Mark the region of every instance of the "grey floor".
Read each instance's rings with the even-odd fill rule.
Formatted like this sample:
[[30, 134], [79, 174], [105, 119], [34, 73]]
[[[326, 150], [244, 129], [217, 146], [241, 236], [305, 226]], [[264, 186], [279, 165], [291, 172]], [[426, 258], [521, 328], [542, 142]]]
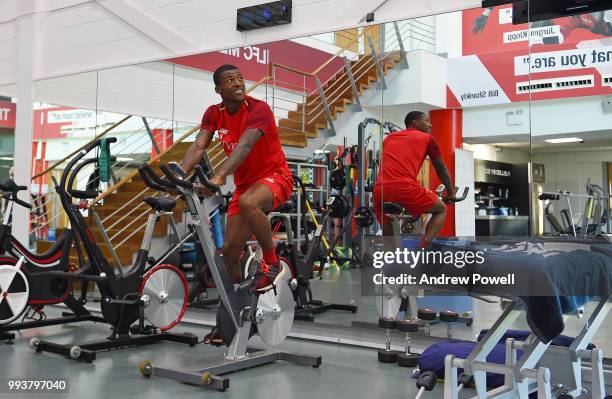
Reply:
[[[39, 337], [61, 343], [80, 342], [106, 337], [107, 327], [101, 324], [83, 323], [78, 325], [58, 326], [21, 331], [13, 345], [0, 344], [0, 377], [65, 378], [69, 381], [69, 392], [65, 394], [0, 394], [1, 399], [34, 397], [57, 398], [168, 398], [173, 396], [184, 398], [222, 397], [227, 398], [310, 398], [314, 397], [339, 399], [348, 398], [413, 398], [416, 394], [415, 380], [411, 378], [411, 369], [403, 369], [395, 365], [381, 364], [377, 361], [376, 350], [346, 345], [323, 343], [306, 340], [290, 339], [281, 344], [281, 350], [322, 355], [323, 363], [318, 369], [282, 363], [259, 367], [230, 375], [231, 381], [230, 389], [224, 393], [208, 391], [198, 387], [158, 378], [144, 379], [138, 371], [138, 364], [144, 359], [161, 366], [174, 366], [184, 369], [196, 369], [222, 355], [219, 349], [202, 345], [191, 348], [185, 345], [168, 343], [98, 354], [95, 364], [78, 363], [55, 355], [36, 353], [27, 346], [30, 337]], [[360, 307], [356, 315], [343, 312], [330, 312], [316, 316], [317, 325], [350, 326], [352, 321], [376, 322], [377, 313], [373, 297], [361, 297], [358, 272], [325, 273], [324, 280], [313, 280], [313, 291], [322, 300], [342, 303], [353, 302]], [[462, 339], [473, 339], [480, 329], [489, 327], [499, 314], [499, 306], [476, 301], [473, 327], [457, 326], [455, 336]], [[612, 355], [612, 322], [608, 319], [593, 341], [606, 352]], [[185, 324], [178, 327], [176, 331], [188, 331], [196, 334], [201, 338], [209, 331], [208, 327]], [[585, 321], [571, 317], [567, 323], [567, 335], [575, 334]], [[424, 398], [442, 398], [442, 383], [433, 392], [424, 394]], [[432, 335], [444, 336], [446, 332], [444, 325], [433, 326]], [[516, 323], [515, 328], [525, 328], [524, 320]], [[199, 315], [198, 310], [190, 313], [190, 319]], [[50, 309], [51, 315], [58, 310]]]

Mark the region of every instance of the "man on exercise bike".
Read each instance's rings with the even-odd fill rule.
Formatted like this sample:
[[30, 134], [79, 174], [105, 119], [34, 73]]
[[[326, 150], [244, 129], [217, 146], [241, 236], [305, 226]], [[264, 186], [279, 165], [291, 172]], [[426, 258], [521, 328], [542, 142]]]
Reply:
[[[456, 198], [455, 191], [450, 174], [441, 156], [437, 142], [431, 134], [431, 124], [427, 114], [417, 111], [409, 112], [405, 119], [406, 130], [391, 133], [383, 142], [382, 161], [380, 170], [374, 190], [373, 205], [378, 221], [383, 227], [383, 236], [393, 236], [393, 231], [389, 217], [384, 214], [382, 207], [383, 201], [399, 203], [414, 217], [423, 214], [431, 214], [432, 216], [425, 228], [424, 234], [419, 244], [419, 248], [427, 248], [443, 226], [446, 218], [446, 207], [445, 202]], [[441, 199], [433, 192], [423, 187], [417, 177], [427, 155], [437, 173], [440, 180], [447, 189], [447, 196]]]
[[[255, 276], [253, 290], [257, 293], [262, 293], [271, 289], [280, 271], [280, 264], [275, 252], [270, 223], [267, 214], [288, 200], [293, 190], [293, 178], [282, 149], [274, 115], [266, 102], [247, 96], [243, 76], [236, 66], [224, 65], [215, 70], [213, 76], [216, 92], [221, 96], [222, 102], [208, 107], [203, 116], [199, 133], [195, 141], [187, 151], [181, 163], [182, 168], [189, 173], [202, 159], [216, 131], [228, 158], [216, 170], [211, 182], [218, 185], [225, 185], [227, 176], [233, 174], [236, 188], [227, 212], [228, 217], [223, 248], [223, 261], [234, 283], [240, 283], [243, 278], [240, 263], [241, 253], [248, 239], [254, 234], [263, 252], [263, 260]], [[213, 194], [203, 189], [205, 195]]]

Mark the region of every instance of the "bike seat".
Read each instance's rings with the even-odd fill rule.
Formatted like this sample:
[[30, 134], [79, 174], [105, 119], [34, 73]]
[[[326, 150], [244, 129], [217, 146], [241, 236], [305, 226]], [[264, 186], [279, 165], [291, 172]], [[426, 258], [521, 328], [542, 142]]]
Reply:
[[392, 215], [397, 215], [402, 213], [406, 210], [404, 208], [401, 204], [390, 202], [384, 202], [383, 207], [383, 211], [385, 214]]
[[156, 211], [165, 212], [171, 212], [176, 205], [176, 199], [172, 197], [146, 197], [142, 200]]
[[295, 211], [295, 208], [292, 201], [288, 201], [283, 204], [279, 205], [274, 211], [277, 212], [286, 213]]

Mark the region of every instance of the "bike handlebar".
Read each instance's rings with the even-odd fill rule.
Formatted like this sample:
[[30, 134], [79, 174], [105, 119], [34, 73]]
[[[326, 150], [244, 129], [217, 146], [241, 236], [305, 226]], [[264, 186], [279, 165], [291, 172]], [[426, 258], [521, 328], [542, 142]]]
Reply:
[[159, 167], [160, 169], [169, 180], [169, 181], [177, 186], [181, 186], [181, 187], [189, 189], [193, 189], [193, 184], [187, 181], [179, 179], [175, 176], [167, 165], [160, 165]]
[[21, 200], [16, 196], [19, 191], [27, 190], [27, 186], [20, 186], [15, 183], [12, 179], [8, 179], [4, 184], [0, 184], [0, 189], [7, 194], [7, 199], [16, 203], [26, 208], [31, 209], [32, 205], [26, 202]]
[[218, 185], [211, 183], [204, 172], [203, 168], [199, 165], [196, 165], [194, 169], [195, 169], [195, 173], [197, 177], [200, 181], [203, 186], [209, 190], [214, 193], [218, 192], [220, 188]]
[[[460, 202], [466, 199], [469, 191], [469, 187], [465, 187], [465, 188], [462, 195], [459, 197], [452, 199], [445, 200], [448, 202], [451, 203], [455, 203]], [[456, 187], [457, 192], [458, 191], [458, 187]]]
[[[446, 203], [455, 203], [460, 202], [466, 199], [469, 191], [469, 187], [465, 187], [465, 188], [461, 196], [451, 199], [444, 199], [445, 204]], [[440, 198], [446, 187], [442, 184], [437, 187], [436, 192], [437, 193]], [[455, 187], [455, 193], [459, 192], [459, 187]]]
[[143, 181], [148, 187], [152, 188], [161, 192], [165, 192], [166, 188], [162, 185], [155, 181], [156, 176], [153, 172], [151, 168], [147, 163], [145, 165], [138, 169], [138, 171]]

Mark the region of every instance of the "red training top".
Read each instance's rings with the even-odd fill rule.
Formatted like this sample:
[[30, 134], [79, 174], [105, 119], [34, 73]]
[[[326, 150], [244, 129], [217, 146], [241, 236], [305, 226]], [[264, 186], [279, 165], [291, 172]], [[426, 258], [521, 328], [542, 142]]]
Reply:
[[383, 142], [382, 157], [382, 163], [377, 180], [377, 185], [398, 183], [407, 184], [418, 183], [417, 176], [427, 155], [433, 161], [442, 157], [436, 140], [432, 135], [412, 128], [403, 131], [391, 133]]
[[276, 173], [289, 173], [289, 169], [282, 149], [274, 115], [272, 111], [266, 102], [247, 96], [237, 113], [229, 114], [222, 103], [208, 107], [202, 118], [201, 128], [213, 132], [217, 132], [222, 143], [226, 155], [230, 156], [245, 131], [253, 128], [258, 129], [264, 134], [256, 143], [249, 154], [240, 166], [234, 171], [234, 180], [237, 190], [242, 191], [246, 190], [258, 180]]

